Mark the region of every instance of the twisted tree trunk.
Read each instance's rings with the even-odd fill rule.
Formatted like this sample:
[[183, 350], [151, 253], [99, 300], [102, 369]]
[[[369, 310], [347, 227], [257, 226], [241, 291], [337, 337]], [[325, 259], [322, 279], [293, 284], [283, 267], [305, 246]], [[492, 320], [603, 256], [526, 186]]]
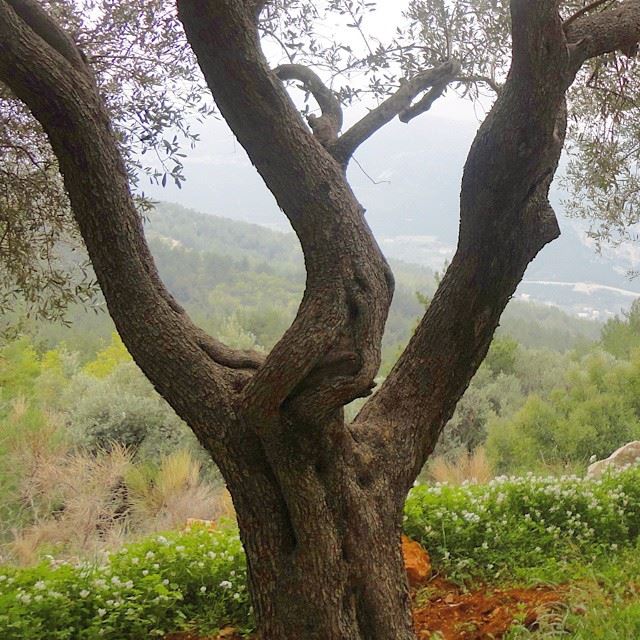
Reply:
[[[503, 310], [536, 253], [560, 233], [547, 196], [564, 140], [566, 118], [565, 93], [585, 59], [622, 47], [628, 50], [640, 39], [640, 0], [629, 0], [597, 17], [582, 15], [563, 27], [556, 0], [512, 0], [513, 63], [509, 76], [470, 151], [462, 185], [460, 238], [457, 252], [416, 333], [387, 380], [350, 425], [344, 421], [343, 405], [371, 393], [380, 359], [380, 346], [394, 281], [345, 177], [345, 167], [355, 147], [396, 114], [406, 121], [428, 108], [458, 70], [454, 60], [417, 75], [341, 137], [339, 107], [313, 76], [297, 67], [272, 71], [261, 53], [257, 27], [261, 0], [178, 0], [179, 15], [219, 108], [296, 231], [303, 248], [307, 270], [307, 288], [293, 325], [268, 355], [230, 349], [196, 327], [160, 282], [133, 203], [121, 155], [93, 75], [71, 40], [34, 0], [0, 0], [0, 78], [40, 121], [57, 156], [73, 210], [111, 314], [123, 340], [138, 365], [193, 431], [221, 469], [233, 498], [248, 559], [251, 592], [260, 633], [265, 640], [408, 640], [413, 637], [406, 580], [400, 550], [403, 499], [485, 354]], [[330, 135], [316, 121], [311, 132], [290, 100], [279, 76], [308, 82], [319, 99]]]

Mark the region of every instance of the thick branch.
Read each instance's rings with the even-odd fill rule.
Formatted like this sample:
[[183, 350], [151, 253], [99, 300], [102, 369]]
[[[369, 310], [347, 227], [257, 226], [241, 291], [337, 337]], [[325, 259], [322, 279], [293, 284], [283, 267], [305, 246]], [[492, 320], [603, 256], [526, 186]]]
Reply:
[[[427, 110], [442, 93], [447, 84], [453, 80], [459, 71], [459, 63], [450, 61], [436, 68], [421, 72], [409, 80], [403, 81], [399, 89], [391, 96], [370, 112], [343, 134], [333, 146], [332, 153], [341, 163], [346, 164], [358, 147], [378, 130], [398, 115], [403, 122], [408, 122], [414, 117]], [[434, 88], [424, 99], [412, 107], [413, 100], [420, 94], [430, 88]]]
[[321, 109], [321, 116], [310, 115], [307, 120], [314, 134], [324, 146], [330, 146], [337, 138], [343, 122], [343, 115], [341, 106], [333, 91], [326, 87], [318, 75], [307, 67], [297, 64], [285, 64], [277, 67], [274, 72], [282, 81], [295, 80], [301, 82], [305, 90], [311, 93]]
[[474, 141], [465, 166], [461, 195], [461, 224], [457, 252], [413, 338], [378, 393], [365, 406], [353, 426], [356, 431], [379, 423], [383, 425], [380, 438], [386, 455], [397, 456], [398, 464], [392, 473], [392, 489], [403, 493], [417, 475], [475, 371], [485, 356], [501, 314], [529, 264], [541, 248], [560, 233], [547, 197], [548, 189], [556, 169], [564, 140], [566, 119], [565, 94], [570, 63], [556, 1], [513, 0], [512, 4], [513, 62], [506, 83]]
[[7, 2], [21, 19], [41, 38], [58, 53], [74, 66], [81, 70], [85, 67], [82, 55], [70, 36], [53, 20], [49, 16], [36, 0], [7, 0]]
[[107, 114], [90, 71], [84, 67], [72, 67], [63, 59], [4, 0], [0, 0], [0, 79], [26, 104], [45, 130], [57, 157], [74, 213], [111, 315], [126, 346], [148, 377], [181, 416], [187, 419], [200, 437], [218, 427], [218, 433], [229, 425], [231, 414], [229, 385], [238, 378], [225, 367], [257, 368], [262, 358], [250, 353], [232, 351], [211, 338], [194, 325], [161, 283], [144, 237], [142, 225], [129, 190], [126, 170]]
[[626, 0], [612, 9], [580, 17], [566, 27], [566, 36], [572, 55], [572, 62], [576, 71], [587, 59], [615, 51], [620, 51], [629, 56], [636, 55], [640, 38], [640, 0]]
[[[178, 0], [179, 16], [219, 109], [295, 229], [303, 249], [307, 271], [307, 288], [294, 323], [268, 356], [266, 362], [247, 385], [242, 410], [246, 417], [268, 431], [273, 422], [279, 425], [282, 410], [303, 415], [309, 423], [318, 422], [370, 388], [379, 363], [380, 344], [392, 288], [386, 264], [365, 221], [362, 208], [346, 182], [342, 168], [308, 129], [282, 84], [269, 67], [260, 48], [259, 35], [253, 17], [238, 0]], [[282, 76], [310, 79], [309, 73], [286, 66]]]

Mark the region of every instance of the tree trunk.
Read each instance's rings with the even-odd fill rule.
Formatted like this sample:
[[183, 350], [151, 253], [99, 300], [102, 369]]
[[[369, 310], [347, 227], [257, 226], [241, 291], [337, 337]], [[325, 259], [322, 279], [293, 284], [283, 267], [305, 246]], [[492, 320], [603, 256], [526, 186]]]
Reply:
[[381, 479], [373, 480], [344, 458], [338, 463], [331, 462], [320, 450], [307, 456], [299, 451], [286, 462], [281, 458], [272, 490], [278, 496], [268, 504], [261, 494], [249, 489], [246, 483], [229, 481], [248, 563], [249, 585], [260, 637], [265, 640], [409, 640], [414, 638], [412, 626], [409, 595], [401, 548], [402, 504], [394, 500]]
[[[352, 399], [370, 395], [379, 363], [383, 330], [393, 290], [393, 278], [364, 218], [364, 211], [345, 180], [346, 153], [332, 153], [306, 125], [259, 48], [258, 17], [265, 0], [178, 0], [179, 16], [219, 108], [301, 239], [308, 283], [296, 320], [268, 356], [234, 350], [208, 336], [194, 324], [161, 283], [128, 187], [127, 174], [107, 112], [88, 64], [72, 42], [35, 0], [0, 0], [0, 79], [28, 106], [51, 140], [84, 241], [111, 313], [129, 351], [153, 384], [187, 422], [218, 464], [229, 486], [248, 559], [249, 583], [262, 640], [409, 640], [413, 638], [409, 598], [400, 547], [402, 509], [407, 490], [428, 455], [455, 404], [483, 359], [501, 314], [529, 262], [559, 231], [547, 195], [562, 150], [566, 123], [565, 93], [585, 59], [640, 40], [640, 9], [636, 1], [563, 25], [556, 0], [512, 0], [513, 68], [472, 147], [462, 182], [459, 250], [411, 342], [381, 388], [350, 426], [341, 411]], [[350, 151], [431, 84], [405, 84], [341, 143]], [[455, 63], [441, 70], [445, 75], [455, 73]]]
[[[286, 554], [271, 544], [269, 536], [259, 530], [244, 530], [242, 535], [249, 566], [249, 584], [260, 637], [264, 640], [409, 640], [414, 638], [409, 607], [409, 598], [400, 549], [400, 539], [397, 531], [385, 530], [376, 519], [372, 503], [361, 515], [366, 529], [355, 544], [351, 533], [316, 529], [316, 535], [299, 543]], [[266, 523], [270, 514], [265, 514]]]

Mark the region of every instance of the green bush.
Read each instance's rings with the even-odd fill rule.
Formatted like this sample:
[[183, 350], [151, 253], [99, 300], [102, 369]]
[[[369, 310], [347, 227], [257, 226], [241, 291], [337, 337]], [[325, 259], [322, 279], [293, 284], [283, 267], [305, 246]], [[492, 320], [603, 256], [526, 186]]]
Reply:
[[109, 373], [96, 377], [84, 373], [75, 376], [66, 393], [70, 430], [76, 443], [92, 452], [107, 449], [114, 443], [136, 450], [140, 459], [157, 460], [162, 455], [181, 448], [199, 449], [194, 436], [185, 424], [159, 395], [133, 362], [117, 363]]
[[623, 444], [640, 438], [640, 406], [637, 393], [640, 389], [640, 353], [630, 362], [617, 362], [606, 353], [592, 353], [577, 363], [566, 373], [564, 383], [543, 397], [532, 394], [516, 413], [505, 418], [490, 417], [487, 426], [487, 453], [497, 473], [513, 473], [545, 468], [586, 469], [590, 457], [604, 458]]
[[470, 577], [499, 578], [510, 574], [514, 567], [534, 567], [603, 556], [625, 545], [633, 544], [640, 533], [640, 467], [609, 473], [599, 480], [567, 476], [561, 478], [528, 476], [516, 478], [499, 477], [486, 485], [469, 485], [458, 487], [445, 485], [419, 486], [412, 489], [405, 508], [405, 532], [411, 537], [421, 542], [429, 551], [436, 566], [442, 568], [448, 576], [462, 579]]
[[130, 545], [111, 557], [102, 565], [43, 564], [24, 570], [0, 569], [0, 639], [7, 640], [135, 640], [142, 638], [161, 637], [170, 631], [195, 627], [204, 632], [214, 632], [227, 625], [243, 628], [249, 627], [251, 618], [247, 592], [245, 559], [236, 530], [230, 527], [214, 531], [195, 526], [190, 531], [170, 533]]

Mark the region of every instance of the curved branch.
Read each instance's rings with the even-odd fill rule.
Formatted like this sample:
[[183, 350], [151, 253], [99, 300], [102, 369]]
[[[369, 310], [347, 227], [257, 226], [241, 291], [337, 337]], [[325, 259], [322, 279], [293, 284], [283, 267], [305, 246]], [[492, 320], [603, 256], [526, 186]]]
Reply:
[[321, 109], [321, 116], [310, 115], [307, 120], [314, 134], [324, 146], [330, 146], [337, 138], [343, 122], [343, 114], [341, 106], [335, 94], [325, 85], [317, 74], [306, 66], [298, 64], [283, 64], [274, 69], [274, 73], [281, 81], [296, 80], [301, 82], [305, 90], [311, 93]]
[[[259, 367], [263, 359], [258, 354], [230, 350], [195, 326], [162, 284], [144, 236], [142, 224], [129, 189], [126, 169], [115, 139], [109, 118], [89, 68], [68, 66], [66, 58], [51, 54], [51, 48], [13, 8], [8, 0], [0, 0], [0, 79], [27, 105], [46, 133], [58, 160], [73, 211], [111, 315], [127, 348], [153, 384], [201, 438], [210, 437], [214, 428], [218, 434], [228, 427], [232, 416], [230, 384], [245, 380], [249, 370]], [[46, 22], [39, 22], [39, 28], [53, 24], [45, 14]]]
[[556, 0], [512, 0], [513, 58], [508, 78], [491, 111], [480, 128], [469, 153], [462, 182], [460, 235], [456, 254], [414, 336], [379, 391], [366, 404], [353, 425], [354, 430], [365, 430], [378, 423], [383, 425], [380, 437], [385, 454], [395, 460], [390, 480], [392, 490], [404, 495], [435, 445], [439, 435], [487, 351], [502, 312], [521, 279], [528, 264], [545, 245], [559, 235], [558, 223], [546, 197], [559, 160], [566, 129], [565, 95], [570, 64]]
[[81, 53], [69, 35], [54, 22], [36, 0], [6, 0], [20, 18], [41, 38], [58, 53], [74, 66], [80, 69], [86, 68]]
[[630, 57], [637, 53], [640, 36], [640, 0], [626, 0], [616, 7], [590, 15], [583, 15], [565, 28], [567, 41], [572, 55], [573, 66], [576, 71], [588, 59], [612, 52], [619, 51]]
[[[378, 130], [398, 115], [403, 122], [408, 122], [414, 117], [427, 110], [459, 72], [459, 63], [450, 60], [438, 67], [418, 73], [412, 79], [403, 81], [399, 89], [377, 107], [371, 111], [342, 135], [332, 147], [331, 152], [342, 164], [347, 164], [352, 155], [358, 147]], [[434, 90], [412, 108], [411, 104], [416, 96], [430, 88]]]
[[[218, 107], [300, 238], [307, 272], [306, 290], [294, 322], [246, 386], [240, 409], [248, 424], [257, 424], [268, 433], [277, 431], [283, 413], [309, 424], [317, 424], [369, 389], [379, 366], [381, 339], [393, 288], [387, 265], [365, 221], [364, 211], [346, 182], [342, 167], [309, 131], [283, 85], [269, 67], [260, 47], [259, 34], [252, 15], [236, 0], [178, 0], [178, 14]], [[312, 80], [307, 71], [295, 66], [280, 68], [281, 76]], [[330, 101], [320, 86], [314, 83], [315, 94]], [[216, 28], [201, 28], [215, 23]]]

